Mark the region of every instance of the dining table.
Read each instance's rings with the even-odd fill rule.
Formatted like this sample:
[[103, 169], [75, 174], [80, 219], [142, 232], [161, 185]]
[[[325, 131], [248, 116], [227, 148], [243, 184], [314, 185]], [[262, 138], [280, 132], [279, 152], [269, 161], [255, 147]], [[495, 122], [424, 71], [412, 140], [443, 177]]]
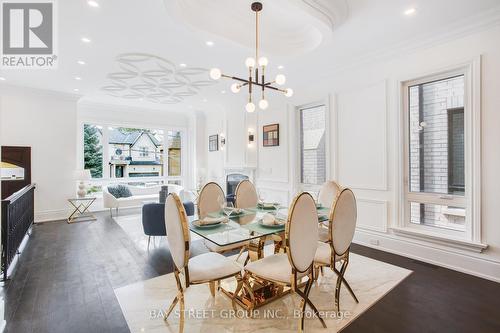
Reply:
[[[190, 231], [222, 248], [235, 247], [238, 243], [248, 251], [247, 260], [255, 261], [264, 257], [264, 245], [268, 242], [274, 242], [274, 253], [285, 252], [284, 244], [286, 223], [268, 225], [262, 221], [267, 214], [273, 215], [285, 223], [288, 215], [288, 207], [275, 203], [270, 204], [260, 204], [255, 207], [241, 209], [223, 208], [219, 211], [209, 213], [207, 217], [224, 221], [216, 224], [200, 224], [199, 219], [196, 215], [189, 217], [189, 227]], [[236, 303], [247, 310], [255, 309], [283, 296], [290, 292], [289, 288], [277, 285], [267, 281], [260, 281], [253, 279], [239, 294], [234, 296]], [[328, 220], [330, 209], [317, 204], [318, 224]], [[233, 293], [221, 287], [221, 291], [233, 299]]]

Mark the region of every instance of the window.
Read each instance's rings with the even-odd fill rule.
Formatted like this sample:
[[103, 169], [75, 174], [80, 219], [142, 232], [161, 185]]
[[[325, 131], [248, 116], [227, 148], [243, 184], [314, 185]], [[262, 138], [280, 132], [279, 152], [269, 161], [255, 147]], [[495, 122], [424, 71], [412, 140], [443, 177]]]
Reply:
[[163, 146], [163, 130], [142, 128], [114, 127], [107, 127], [109, 159], [107, 160], [109, 166], [110, 178], [145, 177], [158, 177], [163, 176], [163, 160], [162, 156]]
[[326, 132], [325, 128], [326, 120], [326, 109], [325, 105], [318, 105], [316, 106], [303, 108], [299, 109], [300, 150], [300, 183], [307, 185], [319, 185], [325, 182], [326, 178]]
[[103, 156], [102, 133], [102, 127], [88, 124], [84, 124], [84, 169], [90, 169], [91, 174], [92, 178], [103, 178]]
[[181, 136], [181, 132], [177, 131], [167, 131], [168, 163], [168, 176], [177, 177], [181, 176]]
[[[91, 124], [83, 124], [83, 161], [85, 169], [90, 169], [92, 177], [114, 180], [121, 179], [125, 182], [144, 182], [148, 184], [155, 181], [153, 177], [167, 177], [168, 182], [182, 183], [182, 167], [183, 131], [135, 127], [120, 127]], [[129, 179], [143, 178], [143, 181]]]
[[465, 103], [467, 93], [465, 72], [455, 72], [449, 74], [406, 83], [405, 88], [406, 147], [405, 154], [406, 173], [405, 182], [405, 211], [407, 226], [420, 228], [449, 234], [457, 236], [464, 236], [467, 229], [467, 213], [468, 207], [466, 197], [469, 185], [466, 181], [466, 170], [467, 166], [465, 133], [467, 124], [465, 114], [466, 110]]

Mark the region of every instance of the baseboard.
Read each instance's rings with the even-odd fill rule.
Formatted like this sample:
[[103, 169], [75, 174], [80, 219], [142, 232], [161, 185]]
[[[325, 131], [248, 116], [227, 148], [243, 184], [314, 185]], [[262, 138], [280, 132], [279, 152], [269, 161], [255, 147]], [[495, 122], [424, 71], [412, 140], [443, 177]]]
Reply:
[[[35, 212], [35, 223], [39, 223], [56, 222], [63, 220], [67, 220], [68, 216], [71, 214], [71, 210], [60, 209], [62, 210], [55, 210]], [[125, 207], [119, 208], [118, 216], [121, 213], [126, 213], [135, 210], [139, 209], [143, 206], [140, 205], [136, 206]], [[105, 212], [109, 212], [109, 208], [104, 208], [100, 209], [91, 209], [91, 213]], [[114, 218], [116, 215], [116, 211], [114, 207], [112, 210]]]
[[66, 220], [71, 212], [69, 210], [65, 209], [62, 209], [58, 210], [52, 210], [35, 212], [35, 223], [50, 222], [64, 220]]
[[402, 256], [439, 266], [500, 283], [500, 262], [486, 258], [480, 258], [476, 256], [463, 253], [459, 253], [451, 250], [446, 250], [430, 245], [426, 245], [404, 238], [397, 236], [375, 232], [362, 230], [357, 230], [354, 239], [354, 243]]

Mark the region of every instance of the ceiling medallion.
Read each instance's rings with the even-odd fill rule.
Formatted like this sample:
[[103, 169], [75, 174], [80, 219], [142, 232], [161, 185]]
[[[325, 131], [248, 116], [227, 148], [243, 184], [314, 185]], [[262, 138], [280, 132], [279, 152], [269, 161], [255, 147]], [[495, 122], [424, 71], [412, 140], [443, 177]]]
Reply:
[[107, 74], [108, 84], [100, 89], [111, 96], [140, 101], [147, 101], [162, 104], [175, 104], [183, 102], [187, 98], [199, 94], [202, 88], [214, 84], [214, 82], [205, 78], [209, 69], [179, 66], [177, 66], [172, 62], [156, 55], [141, 53], [125, 53], [117, 56], [116, 61], [120, 71]]
[[[245, 108], [247, 112], [254, 112], [256, 108], [252, 100], [252, 95], [254, 87], [261, 90], [261, 99], [258, 104], [260, 109], [264, 110], [268, 108], [269, 104], [265, 97], [265, 93], [266, 89], [282, 92], [287, 97], [291, 97], [293, 94], [293, 90], [289, 88], [283, 89], [273, 86], [273, 84], [282, 85], [286, 82], [286, 77], [282, 74], [278, 74], [273, 81], [265, 82], [265, 69], [268, 64], [268, 59], [265, 57], [259, 57], [259, 13], [262, 9], [262, 3], [258, 2], [251, 3], [251, 8], [255, 13], [256, 21], [255, 58], [250, 57], [246, 59], [245, 64], [248, 69], [249, 73], [248, 79], [244, 79], [223, 74], [219, 68], [212, 68], [210, 72], [210, 77], [214, 80], [218, 80], [222, 77], [232, 79], [239, 82], [231, 84], [231, 91], [235, 93], [239, 92], [243, 87], [248, 86], [249, 98]], [[261, 68], [260, 82], [259, 80], [259, 65]]]

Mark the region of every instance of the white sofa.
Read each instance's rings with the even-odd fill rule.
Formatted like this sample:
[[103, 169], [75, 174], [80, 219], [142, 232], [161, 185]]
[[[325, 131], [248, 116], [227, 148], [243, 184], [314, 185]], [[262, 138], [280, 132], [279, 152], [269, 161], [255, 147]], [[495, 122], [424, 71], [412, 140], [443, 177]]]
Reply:
[[[132, 194], [132, 196], [124, 198], [117, 198], [112, 195], [108, 190], [108, 186], [112, 186], [117, 184], [112, 184], [103, 187], [103, 204], [104, 208], [109, 208], [112, 215], [112, 210], [114, 207], [118, 213], [118, 208], [133, 207], [137, 207], [142, 206], [142, 203], [146, 201], [159, 201], [159, 193], [162, 185], [148, 186], [127, 186]], [[182, 198], [183, 187], [179, 185], [167, 184], [169, 193], [176, 193]]]

